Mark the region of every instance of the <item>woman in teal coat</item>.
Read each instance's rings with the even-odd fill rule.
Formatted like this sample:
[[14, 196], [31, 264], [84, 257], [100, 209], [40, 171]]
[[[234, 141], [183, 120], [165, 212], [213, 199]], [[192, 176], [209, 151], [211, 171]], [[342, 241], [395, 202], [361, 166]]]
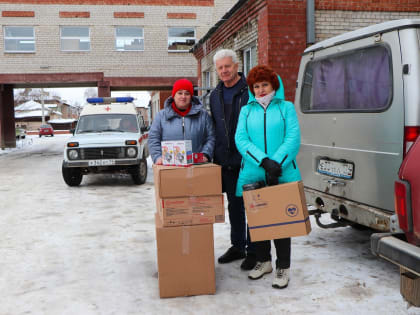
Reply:
[[[296, 157], [300, 144], [300, 130], [296, 112], [292, 103], [284, 100], [284, 89], [280, 78], [270, 67], [261, 65], [253, 68], [248, 74], [247, 81], [249, 88], [249, 101], [242, 109], [240, 114], [235, 137], [237, 147], [242, 156], [242, 163], [236, 190], [236, 196], [242, 196], [242, 185], [263, 181], [268, 185], [297, 181], [301, 179], [300, 173], [296, 161]], [[276, 250], [276, 274], [272, 284], [274, 288], [284, 288], [289, 284], [290, 250], [291, 238], [274, 239]], [[249, 278], [254, 280], [261, 278], [264, 274], [272, 272], [271, 257], [271, 241], [255, 242], [257, 258], [257, 264], [249, 274]]]

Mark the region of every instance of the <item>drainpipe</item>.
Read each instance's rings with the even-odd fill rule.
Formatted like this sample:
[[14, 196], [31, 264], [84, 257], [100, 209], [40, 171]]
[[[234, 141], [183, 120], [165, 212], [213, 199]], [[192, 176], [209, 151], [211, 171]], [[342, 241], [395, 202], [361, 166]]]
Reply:
[[315, 5], [314, 0], [307, 0], [307, 6], [306, 10], [307, 20], [307, 44], [311, 44], [315, 43]]

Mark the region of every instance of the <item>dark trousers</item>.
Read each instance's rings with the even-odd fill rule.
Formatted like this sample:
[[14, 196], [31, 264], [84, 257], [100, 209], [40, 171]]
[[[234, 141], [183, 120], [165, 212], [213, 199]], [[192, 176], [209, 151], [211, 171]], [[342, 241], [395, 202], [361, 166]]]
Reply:
[[227, 193], [229, 218], [231, 227], [231, 232], [230, 234], [232, 247], [233, 246], [237, 248], [248, 253], [255, 254], [255, 248], [254, 244], [250, 240], [249, 229], [246, 223], [246, 218], [244, 205], [243, 198], [235, 196], [233, 192]]
[[[281, 239], [273, 239], [276, 250], [276, 257], [277, 255], [276, 264], [276, 268], [285, 269], [290, 268], [291, 246], [291, 238], [285, 238]], [[263, 241], [254, 242], [256, 251], [257, 259], [260, 262], [271, 261], [271, 240]]]
[[235, 196], [237, 178], [238, 180], [239, 170], [234, 170], [222, 168], [222, 173], [223, 191], [227, 194], [229, 218], [231, 227], [231, 231], [230, 235], [231, 239], [231, 244], [242, 251], [246, 251], [249, 253], [255, 253], [255, 248], [253, 244], [250, 240], [249, 231], [248, 227], [246, 223], [246, 217], [243, 199], [244, 198]]

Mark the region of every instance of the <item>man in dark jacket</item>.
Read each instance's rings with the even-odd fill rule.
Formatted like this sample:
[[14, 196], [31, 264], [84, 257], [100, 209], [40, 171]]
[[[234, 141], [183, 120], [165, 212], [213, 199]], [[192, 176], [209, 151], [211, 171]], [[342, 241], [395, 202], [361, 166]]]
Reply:
[[241, 265], [241, 269], [250, 270], [255, 266], [256, 262], [255, 250], [250, 242], [249, 233], [247, 228], [243, 198], [235, 196], [236, 185], [241, 164], [241, 156], [236, 147], [234, 139], [239, 114], [242, 106], [246, 105], [249, 97], [246, 80], [243, 74], [238, 72], [238, 63], [236, 54], [233, 50], [223, 49], [214, 54], [213, 59], [220, 82], [210, 96], [210, 106], [216, 133], [216, 142], [214, 156], [214, 162], [222, 166], [222, 177], [223, 191], [227, 193], [229, 217], [231, 228], [231, 246], [224, 255], [218, 258], [218, 263], [228, 263], [240, 259], [245, 258]]

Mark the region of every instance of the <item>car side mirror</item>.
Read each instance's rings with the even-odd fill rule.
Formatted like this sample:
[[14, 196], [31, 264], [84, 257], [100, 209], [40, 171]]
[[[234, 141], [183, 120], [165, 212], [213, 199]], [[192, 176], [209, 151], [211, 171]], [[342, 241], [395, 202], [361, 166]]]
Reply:
[[149, 130], [149, 127], [145, 126], [143, 126], [140, 128], [141, 132], [144, 132]]
[[70, 128], [70, 132], [74, 135], [75, 133], [75, 129], [73, 127], [71, 130]]

